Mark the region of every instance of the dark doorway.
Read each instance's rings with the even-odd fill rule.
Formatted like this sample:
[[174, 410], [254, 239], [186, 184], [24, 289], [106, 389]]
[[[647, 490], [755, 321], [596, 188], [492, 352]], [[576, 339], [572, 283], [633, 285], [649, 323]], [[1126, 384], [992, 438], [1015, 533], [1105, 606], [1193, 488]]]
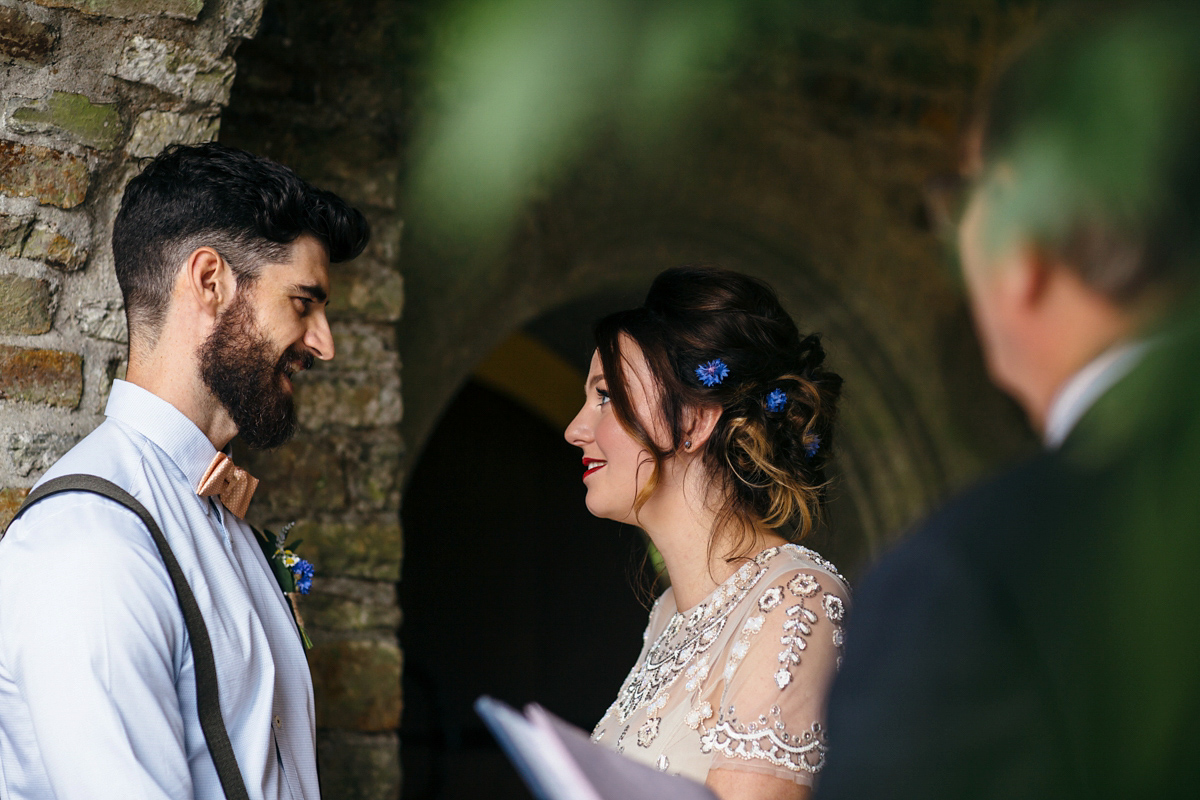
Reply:
[[414, 470], [404, 501], [405, 558], [401, 584], [404, 710], [401, 744], [405, 800], [433, 800], [526, 798], [530, 797], [471, 707], [477, 695], [487, 693], [517, 706], [534, 700], [588, 731], [604, 713], [638, 654], [647, 613], [632, 588], [640, 580], [644, 550], [639, 531], [590, 516], [584, 507], [579, 454], [552, 425], [499, 392], [469, 381], [445, 412]]

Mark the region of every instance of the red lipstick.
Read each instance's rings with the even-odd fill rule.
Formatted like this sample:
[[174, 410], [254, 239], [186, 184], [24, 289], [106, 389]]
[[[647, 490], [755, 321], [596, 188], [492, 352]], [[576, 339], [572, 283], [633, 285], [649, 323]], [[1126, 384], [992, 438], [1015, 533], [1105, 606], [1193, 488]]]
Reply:
[[585, 478], [599, 469], [605, 466], [607, 462], [603, 460], [585, 457], [581, 460], [585, 470], [582, 477]]

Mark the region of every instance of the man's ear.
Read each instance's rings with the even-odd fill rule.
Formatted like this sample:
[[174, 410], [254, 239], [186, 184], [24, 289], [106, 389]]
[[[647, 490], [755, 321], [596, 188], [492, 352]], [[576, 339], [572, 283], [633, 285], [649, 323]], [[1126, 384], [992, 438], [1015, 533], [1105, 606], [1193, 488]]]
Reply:
[[685, 440], [692, 442], [689, 451], [695, 451], [704, 445], [711, 436], [722, 413], [720, 406], [708, 405], [687, 410], [685, 418]]
[[198, 310], [214, 317], [232, 300], [236, 289], [236, 278], [225, 259], [214, 249], [207, 246], [199, 247], [189, 255], [185, 263], [182, 276], [184, 293]]
[[1049, 291], [1052, 275], [1057, 266], [1048, 254], [1040, 247], [1031, 245], [1021, 248], [1015, 253], [1010, 264], [1003, 266], [1008, 272], [1006, 278], [1007, 288], [1013, 298], [1024, 310], [1036, 309], [1045, 299]]

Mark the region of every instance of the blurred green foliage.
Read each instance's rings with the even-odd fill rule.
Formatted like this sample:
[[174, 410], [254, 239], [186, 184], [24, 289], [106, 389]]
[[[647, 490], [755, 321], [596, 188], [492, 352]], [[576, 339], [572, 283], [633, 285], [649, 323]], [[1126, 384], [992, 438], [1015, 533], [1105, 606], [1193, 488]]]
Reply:
[[[452, 0], [436, 7], [426, 62], [406, 188], [409, 221], [429, 238], [461, 252], [503, 243], [529, 200], [547, 192], [601, 141], [617, 140], [629, 151], [647, 153], [676, 143], [711, 91], [744, 61], [779, 47], [803, 48], [803, 26], [822, 28], [882, 23], [927, 24], [936, 0]], [[1033, 111], [996, 160], [1005, 166], [988, 184], [994, 201], [989, 240], [998, 249], [1018, 235], [1051, 242], [1063, 240], [1082, 220], [1131, 232], [1172, 194], [1166, 184], [1178, 148], [1195, 126], [1200, 30], [1192, 4], [1148, 4], [1125, 23], [1082, 38], [1060, 19], [1053, 40], [1026, 63], [1015, 102]], [[1040, 7], [1061, 7], [1067, 20], [1082, 4], [1045, 2]]]
[[826, 0], [478, 0], [445, 4], [435, 23], [435, 45], [425, 72], [428, 78], [408, 184], [411, 216], [433, 234], [473, 241], [502, 239], [525, 202], [540, 189], [550, 185], [600, 138], [615, 136], [633, 148], [665, 144], [703, 97], [734, 54], [771, 46], [799, 21], [814, 15], [831, 20], [844, 16], [852, 5]]
[[1022, 109], [1020, 129], [998, 130], [988, 160], [993, 168], [987, 180], [992, 210], [987, 240], [993, 250], [999, 250], [1019, 239], [1060, 246], [1084, 224], [1114, 230], [1134, 243], [1145, 239], [1172, 204], [1189, 202], [1180, 192], [1195, 192], [1189, 187], [1177, 185], [1181, 170], [1188, 170], [1186, 150], [1195, 147], [1200, 125], [1200, 14], [1194, 6], [1147, 4], [1144, 9], [1079, 35], [1072, 24], [1060, 24], [1023, 62], [1007, 96], [998, 97], [992, 114], [1003, 114], [1008, 105]]

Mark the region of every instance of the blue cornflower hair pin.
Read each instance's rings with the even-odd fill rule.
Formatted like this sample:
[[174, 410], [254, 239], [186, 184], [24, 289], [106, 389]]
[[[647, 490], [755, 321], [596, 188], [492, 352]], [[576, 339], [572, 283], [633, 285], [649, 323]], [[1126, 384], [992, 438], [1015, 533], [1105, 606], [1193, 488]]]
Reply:
[[783, 410], [786, 406], [788, 398], [786, 393], [780, 389], [776, 388], [767, 395], [766, 402], [767, 411], [775, 413]]
[[810, 441], [806, 444], [805, 449], [806, 458], [810, 459], [814, 457], [819, 450], [821, 442], [820, 436], [814, 435]]
[[729, 374], [729, 369], [725, 362], [721, 359], [717, 358], [696, 367], [695, 372], [696, 376], [705, 386], [710, 387], [720, 384]]

